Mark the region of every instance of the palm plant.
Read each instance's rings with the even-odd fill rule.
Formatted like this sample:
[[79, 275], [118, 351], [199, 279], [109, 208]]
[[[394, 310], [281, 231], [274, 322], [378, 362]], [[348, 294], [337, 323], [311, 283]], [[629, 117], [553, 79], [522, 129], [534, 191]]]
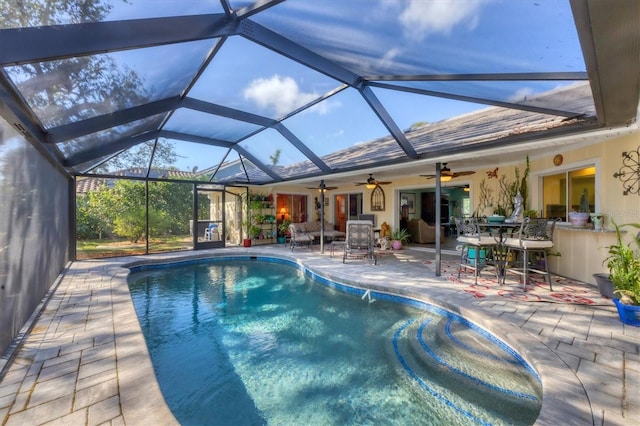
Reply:
[[391, 240], [394, 241], [399, 241], [403, 244], [405, 244], [409, 241], [410, 235], [407, 230], [408, 229], [401, 228], [397, 228], [391, 232]]
[[[610, 278], [615, 288], [614, 293], [620, 297], [620, 301], [625, 304], [640, 305], [640, 255], [635, 252], [631, 245], [623, 243], [620, 227], [613, 221], [617, 238], [616, 244], [609, 246], [609, 255], [605, 260], [609, 269]], [[640, 238], [637, 234], [634, 238], [636, 244], [640, 250]], [[640, 224], [629, 224], [621, 226], [632, 226], [640, 229]]]

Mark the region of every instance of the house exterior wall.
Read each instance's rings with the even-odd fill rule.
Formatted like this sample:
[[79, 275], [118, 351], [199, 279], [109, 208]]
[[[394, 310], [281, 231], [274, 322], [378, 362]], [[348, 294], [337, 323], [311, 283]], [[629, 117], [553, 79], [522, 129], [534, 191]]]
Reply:
[[[590, 230], [578, 230], [558, 225], [554, 234], [554, 251], [561, 255], [549, 257], [550, 267], [553, 272], [564, 276], [595, 284], [592, 274], [608, 271], [603, 262], [607, 256], [607, 247], [615, 241], [615, 234], [612, 230], [612, 220], [619, 224], [628, 223], [640, 223], [640, 194], [623, 195], [623, 183], [613, 176], [622, 166], [622, 152], [632, 152], [640, 149], [640, 132], [623, 129], [620, 136], [611, 138], [604, 142], [570, 146], [551, 149], [544, 155], [530, 159], [529, 197], [526, 209], [540, 209], [539, 201], [541, 192], [538, 182], [539, 175], [559, 173], [563, 170], [576, 168], [591, 164], [596, 164], [596, 191], [595, 196], [598, 212], [605, 215], [605, 232], [597, 232]], [[495, 203], [499, 188], [499, 178], [504, 174], [509, 182], [515, 178], [515, 167], [519, 170], [521, 177], [526, 165], [526, 158], [523, 153], [522, 162], [503, 164], [497, 154], [495, 166], [475, 169], [475, 174], [458, 178], [444, 186], [470, 184], [471, 209], [475, 211], [480, 202], [482, 180], [491, 192]], [[399, 220], [399, 192], [415, 192], [418, 205], [414, 217], [419, 217], [419, 190], [434, 187], [434, 181], [417, 176], [393, 178], [393, 184], [383, 186], [386, 200], [385, 210], [375, 212], [378, 225], [385, 221], [395, 227]], [[338, 189], [327, 193], [330, 203], [325, 212], [327, 221], [333, 221], [333, 196], [338, 193], [363, 193], [363, 213], [371, 213], [370, 191], [363, 186], [341, 185]], [[285, 185], [260, 189], [264, 192], [279, 192], [306, 193], [300, 186]], [[563, 155], [563, 163], [559, 166], [554, 165], [553, 159], [556, 154]], [[487, 172], [492, 171], [498, 166], [497, 178], [489, 178]], [[491, 215], [493, 207], [488, 207], [482, 214]], [[308, 193], [311, 199], [318, 194], [311, 189]], [[626, 239], [632, 234], [626, 233]]]
[[[597, 163], [596, 178], [596, 204], [600, 213], [605, 214], [605, 229], [612, 229], [612, 220], [619, 224], [630, 223], [640, 223], [640, 193], [623, 195], [623, 183], [613, 175], [622, 167], [622, 153], [640, 150], [640, 131], [597, 144], [562, 153], [565, 164], [593, 161]], [[591, 274], [608, 271], [603, 262], [607, 255], [607, 247], [615, 241], [615, 232], [578, 231], [559, 228], [554, 240], [561, 257], [552, 259], [552, 269], [559, 274], [596, 284]], [[536, 162], [536, 169], [552, 167], [552, 156]], [[626, 239], [630, 237], [631, 233], [626, 233]]]
[[[630, 223], [640, 223], [640, 194], [623, 195], [623, 183], [613, 176], [622, 166], [622, 152], [631, 152], [640, 149], [640, 132], [629, 133], [605, 141], [571, 149], [550, 150], [548, 155], [530, 159], [529, 200], [527, 208], [539, 209], [540, 190], [537, 175], [558, 173], [564, 170], [596, 163], [596, 205], [599, 213], [605, 213], [605, 232], [598, 232], [590, 230], [578, 230], [563, 226], [557, 226], [554, 235], [554, 251], [561, 255], [549, 258], [551, 271], [560, 275], [595, 284], [592, 273], [609, 272], [603, 262], [607, 256], [607, 247], [615, 241], [615, 234], [612, 230], [612, 220], [619, 224]], [[486, 170], [478, 170], [472, 177], [472, 206], [478, 206], [480, 194], [479, 189], [482, 179], [496, 192], [498, 179], [487, 179]], [[526, 166], [524, 157], [521, 164], [499, 165], [498, 176], [505, 174], [509, 179], [513, 179], [515, 166], [522, 172]], [[554, 166], [553, 159], [556, 154], [564, 156], [562, 166]], [[492, 214], [489, 210], [484, 214]]]
[[4, 353], [65, 266], [68, 260], [69, 234], [69, 188], [68, 179], [48, 161], [6, 121], [0, 117], [0, 353]]

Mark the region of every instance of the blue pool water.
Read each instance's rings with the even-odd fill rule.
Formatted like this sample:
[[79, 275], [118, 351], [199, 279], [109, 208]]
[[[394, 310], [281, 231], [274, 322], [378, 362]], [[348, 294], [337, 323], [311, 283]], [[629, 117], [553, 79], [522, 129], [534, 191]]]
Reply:
[[176, 418], [184, 425], [244, 425], [449, 424], [533, 424], [541, 407], [541, 388], [536, 376], [517, 354], [491, 336], [458, 317], [429, 305], [375, 293], [372, 303], [352, 289], [345, 293], [343, 286], [314, 278], [297, 267], [284, 261], [222, 259], [193, 262], [169, 267], [145, 267], [132, 271], [129, 280], [132, 297], [162, 391]]

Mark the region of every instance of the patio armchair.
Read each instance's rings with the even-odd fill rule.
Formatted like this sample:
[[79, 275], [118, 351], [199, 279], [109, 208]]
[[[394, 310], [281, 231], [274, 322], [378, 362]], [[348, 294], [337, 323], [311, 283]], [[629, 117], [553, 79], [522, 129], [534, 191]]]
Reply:
[[297, 223], [292, 223], [289, 225], [290, 241], [290, 247], [292, 252], [296, 246], [301, 246], [305, 244], [310, 247], [315, 238], [314, 236], [310, 234], [305, 232], [301, 226]]
[[374, 250], [375, 246], [375, 242], [373, 226], [373, 222], [369, 220], [348, 220], [346, 224], [346, 233], [344, 246], [343, 263], [349, 258], [367, 258], [377, 265], [377, 258]]
[[[407, 222], [407, 230], [410, 235], [413, 242], [422, 244], [427, 243], [436, 243], [436, 225], [430, 225], [422, 219], [419, 219], [412, 219]], [[441, 230], [440, 237], [441, 243], [444, 243], [445, 230], [443, 226], [441, 226]]]

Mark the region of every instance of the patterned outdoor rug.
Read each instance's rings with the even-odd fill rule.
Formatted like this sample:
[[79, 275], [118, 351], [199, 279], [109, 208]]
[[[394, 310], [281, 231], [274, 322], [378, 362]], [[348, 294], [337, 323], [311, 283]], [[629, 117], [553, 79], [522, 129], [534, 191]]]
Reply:
[[[518, 276], [509, 274], [504, 285], [498, 284], [492, 270], [483, 271], [479, 277], [476, 285], [472, 271], [463, 271], [458, 280], [458, 267], [456, 262], [442, 261], [441, 266], [441, 275], [454, 285], [459, 285], [466, 291], [481, 299], [504, 298], [517, 301], [561, 303], [600, 306], [612, 306], [614, 301], [601, 295], [595, 285], [574, 280], [563, 277], [552, 275], [553, 292], [549, 290], [549, 286], [544, 277], [537, 274], [530, 274], [525, 292]], [[435, 271], [435, 261], [427, 260], [423, 262], [430, 270]]]

